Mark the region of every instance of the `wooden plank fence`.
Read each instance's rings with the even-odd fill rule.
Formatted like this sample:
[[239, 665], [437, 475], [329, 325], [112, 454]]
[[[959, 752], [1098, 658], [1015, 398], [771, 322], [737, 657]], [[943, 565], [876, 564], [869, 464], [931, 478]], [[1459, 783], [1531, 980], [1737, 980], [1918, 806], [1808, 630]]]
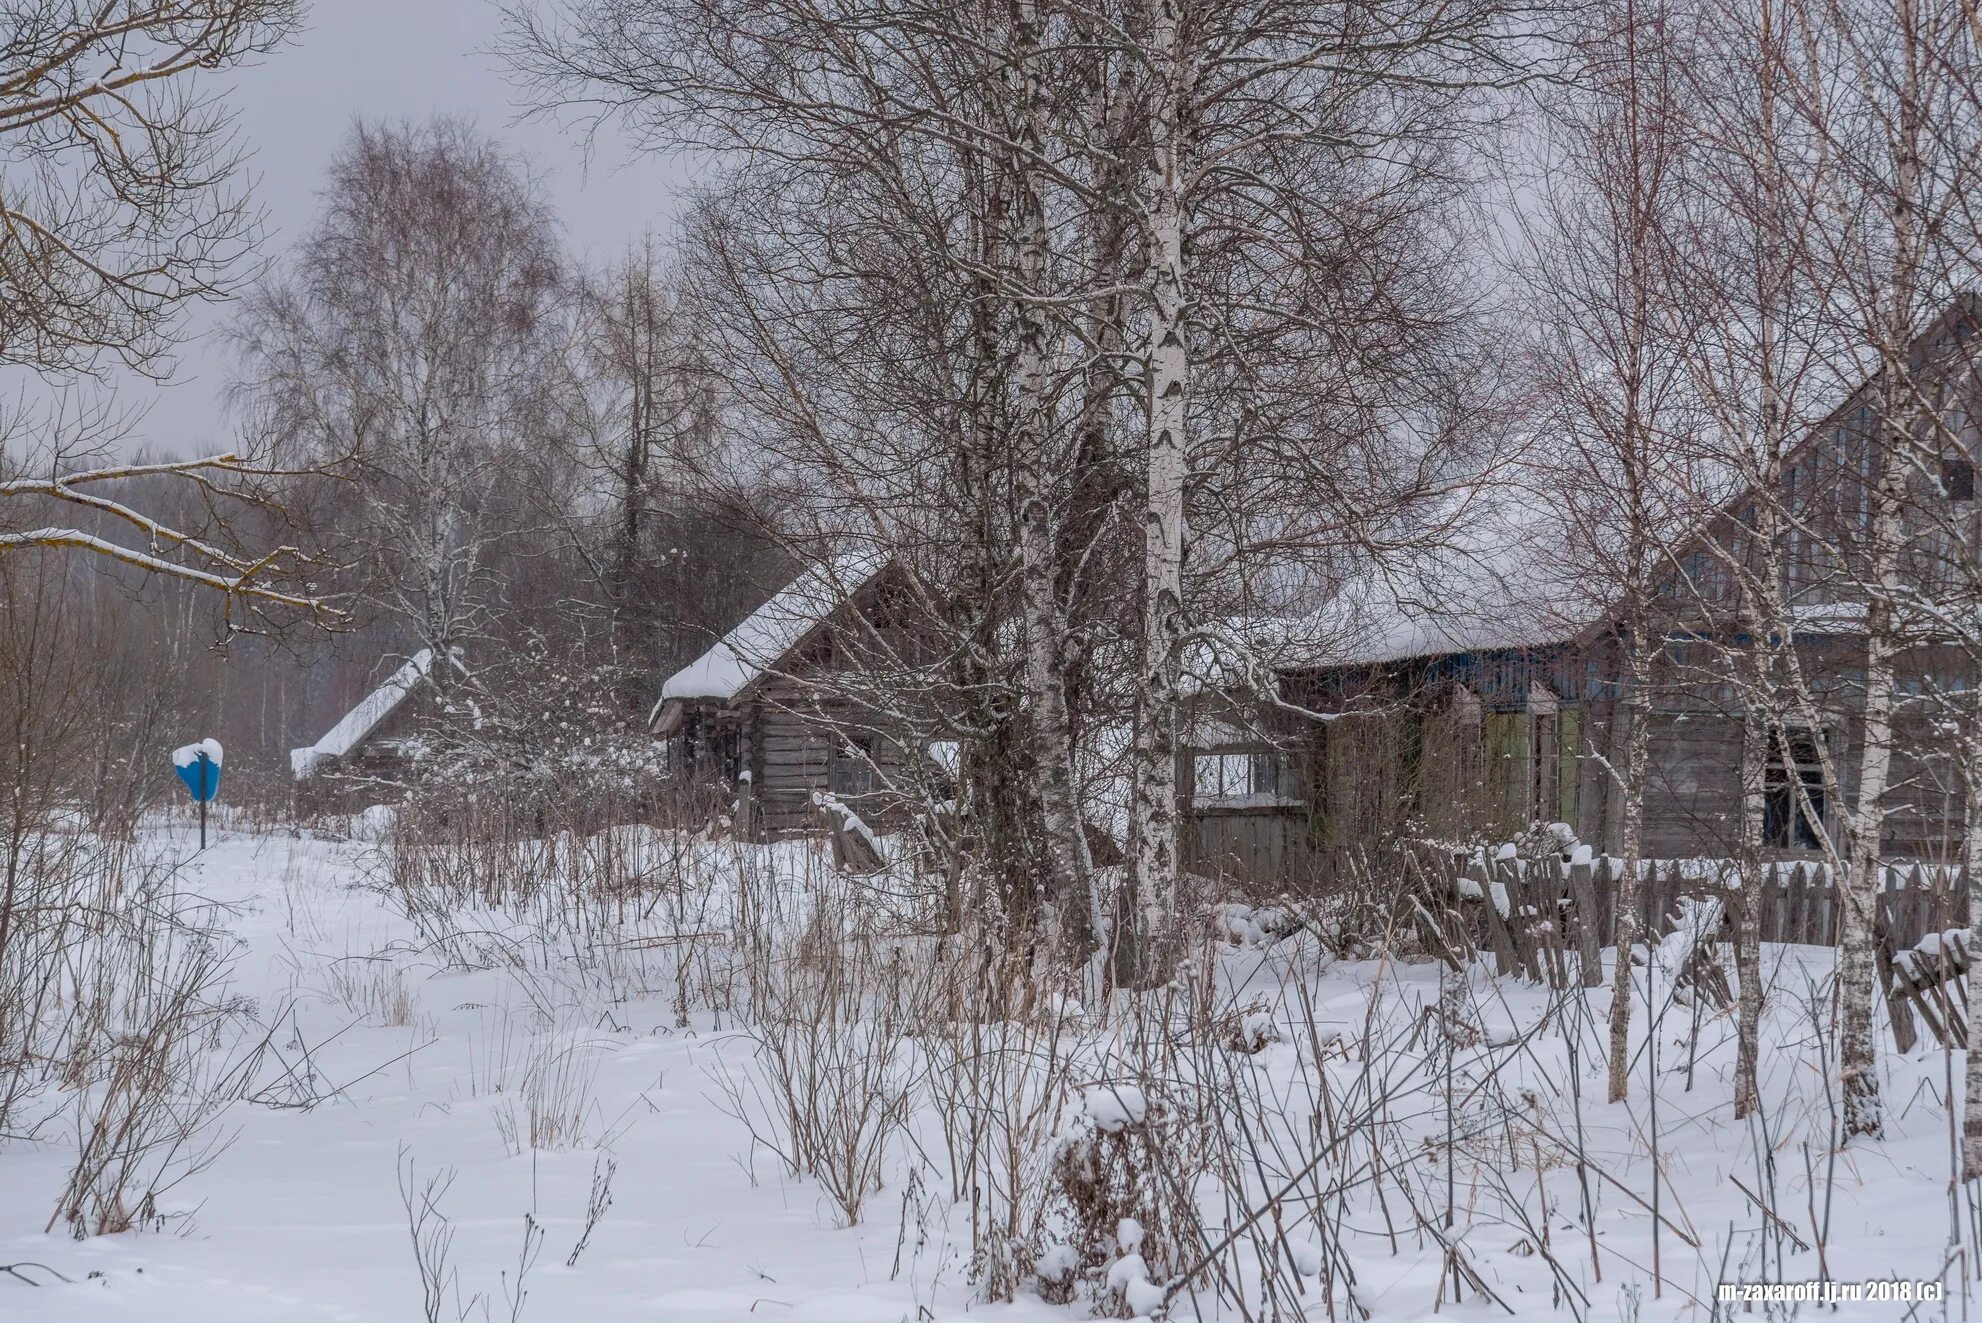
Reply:
[[[1605, 856], [1572, 863], [1550, 857], [1541, 859], [1499, 858], [1488, 863], [1455, 861], [1450, 872], [1461, 895], [1482, 898], [1497, 885], [1509, 906], [1517, 903], [1535, 915], [1596, 913], [1592, 935], [1599, 946], [1614, 944], [1623, 861]], [[1881, 909], [1894, 947], [1914, 947], [1930, 934], [1969, 926], [1969, 881], [1965, 869], [1915, 864], [1882, 867]], [[1824, 865], [1808, 861], [1767, 864], [1760, 912], [1762, 941], [1835, 946], [1839, 937], [1840, 905], [1836, 881]], [[1646, 860], [1641, 865], [1637, 915], [1639, 932], [1666, 932], [1682, 898], [1721, 898], [1732, 908], [1738, 899], [1739, 875], [1733, 862], [1717, 860]]]
[[[1418, 921], [1449, 964], [1491, 950], [1497, 971], [1558, 987], [1600, 979], [1602, 947], [1615, 944], [1622, 862], [1613, 858], [1525, 859], [1506, 854], [1491, 860], [1453, 857], [1429, 866], [1434, 888], [1459, 904], [1417, 904]], [[1918, 1039], [1916, 1018], [1940, 1041], [1965, 1046], [1967, 944], [1969, 877], [1963, 869], [1913, 864], [1882, 867], [1879, 918], [1875, 924], [1876, 960], [1897, 1046], [1907, 1052]], [[1636, 918], [1641, 941], [1672, 940], [1681, 982], [1724, 1006], [1731, 995], [1713, 948], [1728, 937], [1743, 897], [1737, 866], [1724, 860], [1657, 860], [1641, 864]], [[1763, 942], [1836, 945], [1842, 908], [1834, 875], [1820, 863], [1780, 862], [1766, 865], [1759, 910]]]

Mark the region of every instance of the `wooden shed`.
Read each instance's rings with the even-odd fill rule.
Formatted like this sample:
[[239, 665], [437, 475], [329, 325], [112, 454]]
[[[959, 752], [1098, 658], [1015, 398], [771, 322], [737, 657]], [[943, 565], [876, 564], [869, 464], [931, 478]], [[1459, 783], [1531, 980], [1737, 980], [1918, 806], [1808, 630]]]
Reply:
[[820, 799], [829, 796], [875, 828], [893, 827], [915, 809], [921, 788], [941, 772], [924, 743], [910, 735], [882, 681], [862, 663], [875, 656], [899, 656], [898, 571], [887, 555], [855, 551], [820, 561], [773, 595], [693, 662], [665, 680], [650, 721], [655, 734], [668, 742], [670, 766], [676, 783], [732, 796], [740, 831], [756, 839], [820, 826]]
[[[423, 648], [410, 656], [338, 719], [314, 744], [290, 750], [291, 766], [299, 806], [311, 809], [347, 811], [394, 798], [408, 783], [425, 748], [424, 727], [431, 717], [438, 690], [431, 678], [433, 651]], [[452, 663], [458, 672], [462, 664], [457, 657]]]

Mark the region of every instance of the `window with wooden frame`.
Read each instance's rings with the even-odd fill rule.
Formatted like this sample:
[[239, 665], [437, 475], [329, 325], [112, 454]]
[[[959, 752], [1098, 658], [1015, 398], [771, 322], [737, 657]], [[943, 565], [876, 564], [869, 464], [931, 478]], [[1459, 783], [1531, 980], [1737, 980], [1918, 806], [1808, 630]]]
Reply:
[[1194, 803], [1206, 805], [1258, 802], [1291, 803], [1299, 800], [1298, 781], [1283, 755], [1273, 748], [1196, 753], [1192, 761]]
[[829, 766], [829, 791], [840, 798], [856, 798], [874, 793], [882, 787], [875, 759], [876, 740], [870, 735], [841, 735], [835, 741]]
[[730, 783], [736, 780], [741, 766], [741, 733], [734, 727], [718, 723], [698, 714], [689, 714], [683, 720], [671, 758], [674, 775], [685, 781]]

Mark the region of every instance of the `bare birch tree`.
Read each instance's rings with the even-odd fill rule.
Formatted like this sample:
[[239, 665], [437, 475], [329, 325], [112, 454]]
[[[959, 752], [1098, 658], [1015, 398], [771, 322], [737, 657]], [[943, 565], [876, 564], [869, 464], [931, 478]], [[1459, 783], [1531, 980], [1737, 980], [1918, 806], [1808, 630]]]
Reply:
[[[1904, 0], [1869, 0], [1796, 13], [1794, 47], [1805, 53], [1792, 67], [1785, 92], [1831, 166], [1824, 178], [1803, 180], [1819, 218], [1811, 229], [1810, 258], [1837, 275], [1820, 322], [1837, 378], [1867, 382], [1840, 430], [1861, 458], [1837, 499], [1845, 512], [1817, 542], [1835, 562], [1844, 597], [1862, 611], [1862, 683], [1857, 687], [1856, 738], [1842, 785], [1847, 888], [1840, 937], [1841, 1070], [1847, 1133], [1875, 1136], [1884, 1131], [1876, 1065], [1877, 955], [1885, 933], [1879, 893], [1889, 793], [1893, 781], [1899, 662], [1920, 631], [1919, 595], [1907, 581], [1912, 506], [1923, 475], [1940, 473], [1934, 403], [1943, 366], [1923, 337], [1973, 273], [1973, 255], [1958, 242], [1961, 201], [1972, 188], [1978, 144], [1963, 92], [1975, 75], [1970, 31], [1956, 10]], [[1814, 610], [1833, 594], [1819, 582], [1802, 594]]]
[[1549, 205], [1549, 229], [1529, 280], [1542, 308], [1538, 369], [1572, 494], [1567, 498], [1593, 536], [1580, 551], [1612, 591], [1613, 648], [1620, 658], [1616, 719], [1608, 754], [1614, 791], [1620, 800], [1616, 951], [1610, 1017], [1610, 1100], [1628, 1095], [1629, 1039], [1646, 787], [1655, 678], [1665, 647], [1670, 602], [1660, 602], [1659, 585], [1671, 576], [1665, 552], [1686, 520], [1689, 488], [1680, 439], [1690, 413], [1683, 369], [1671, 335], [1669, 213], [1684, 167], [1676, 72], [1667, 53], [1674, 24], [1661, 0], [1627, 0], [1601, 14], [1578, 93], [1561, 101], [1553, 118], [1563, 135]]
[[1065, 11], [1037, 5], [968, 7], [938, 15], [853, 14], [828, 5], [780, 4], [773, 15], [743, 6], [574, 4], [559, 24], [522, 11], [512, 16], [515, 56], [549, 97], [625, 114], [657, 139], [710, 148], [764, 147], [695, 226], [704, 309], [726, 345], [752, 451], [741, 468], [780, 457], [790, 528], [886, 542], [930, 585], [924, 612], [929, 629], [951, 640], [967, 795], [993, 845], [976, 856], [1021, 929], [1041, 898], [1062, 923], [1088, 928], [1087, 835], [1075, 800], [1070, 641], [1108, 559], [1100, 544], [1111, 539], [1106, 452], [1118, 363], [1104, 345], [1113, 332], [1090, 321], [1084, 341], [1073, 325], [1094, 310], [1107, 319], [1114, 271], [1083, 268], [1110, 228], [1069, 226], [1069, 200], [1096, 192], [1063, 137], [1116, 121], [1105, 63], [1069, 42]]
[[[1298, 217], [1315, 193], [1314, 161], [1353, 162], [1392, 153], [1416, 136], [1438, 137], [1442, 118], [1465, 91], [1521, 79], [1515, 44], [1536, 34], [1516, 23], [1533, 11], [1510, 4], [1363, 4], [1259, 10], [1191, 0], [1150, 0], [1124, 12], [1120, 37], [1146, 85], [1144, 162], [1130, 196], [1141, 250], [1132, 350], [1142, 375], [1144, 430], [1138, 462], [1143, 509], [1142, 616], [1136, 672], [1131, 854], [1140, 981], [1158, 981], [1168, 973], [1179, 877], [1178, 672], [1190, 628], [1185, 596], [1193, 496], [1227, 492], [1220, 480], [1231, 472], [1206, 454], [1203, 405], [1211, 382], [1249, 379], [1230, 352], [1229, 329], [1263, 310], [1255, 305], [1220, 306], [1204, 266], [1213, 251], [1237, 265], [1256, 260], [1290, 269], [1294, 298], [1334, 277], [1323, 252], [1299, 242]], [[1309, 371], [1353, 377], [1361, 363], [1309, 359]], [[1251, 227], [1228, 226], [1236, 197], [1257, 205], [1244, 213]], [[1385, 325], [1395, 309], [1364, 309], [1365, 326]]]
[[[1713, 5], [1687, 29], [1680, 72], [1685, 82], [1685, 130], [1692, 141], [1690, 178], [1672, 214], [1677, 314], [1673, 327], [1704, 422], [1699, 459], [1741, 494], [1692, 537], [1713, 561], [1708, 583], [1692, 585], [1709, 629], [1723, 639], [1718, 660], [1738, 697], [1742, 729], [1737, 857], [1742, 879], [1734, 948], [1739, 987], [1735, 1114], [1745, 1118], [1758, 1104], [1758, 1030], [1763, 1001], [1760, 932], [1772, 749], [1791, 767], [1790, 731], [1808, 729], [1806, 716], [1789, 700], [1795, 636], [1788, 617], [1783, 475], [1793, 450], [1826, 405], [1835, 383], [1795, 327], [1824, 302], [1826, 274], [1806, 259], [1812, 178], [1824, 168], [1799, 128], [1785, 94], [1792, 33], [1779, 0], [1755, 6]], [[1798, 802], [1783, 829], [1793, 840], [1810, 833], [1838, 863], [1823, 815]]]
[[437, 659], [432, 672], [443, 687], [451, 682], [447, 660], [480, 629], [487, 556], [495, 541], [515, 532], [515, 525], [493, 516], [525, 486], [527, 465], [547, 451], [571, 333], [561, 260], [548, 207], [514, 161], [464, 125], [441, 121], [419, 128], [360, 124], [330, 170], [323, 212], [289, 278], [257, 291], [233, 331], [244, 361], [239, 389], [258, 433], [286, 453], [313, 462], [349, 457], [360, 475], [362, 498], [346, 510], [367, 575], [364, 594]]

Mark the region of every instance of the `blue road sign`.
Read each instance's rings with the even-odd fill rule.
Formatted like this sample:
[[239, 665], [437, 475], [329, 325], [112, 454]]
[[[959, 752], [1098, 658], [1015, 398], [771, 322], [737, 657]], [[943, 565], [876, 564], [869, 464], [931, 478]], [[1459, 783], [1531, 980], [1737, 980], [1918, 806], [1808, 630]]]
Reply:
[[197, 744], [185, 746], [173, 752], [173, 761], [175, 770], [188, 789], [193, 800], [203, 804], [212, 800], [217, 796], [222, 767], [222, 751], [218, 741], [207, 739]]

